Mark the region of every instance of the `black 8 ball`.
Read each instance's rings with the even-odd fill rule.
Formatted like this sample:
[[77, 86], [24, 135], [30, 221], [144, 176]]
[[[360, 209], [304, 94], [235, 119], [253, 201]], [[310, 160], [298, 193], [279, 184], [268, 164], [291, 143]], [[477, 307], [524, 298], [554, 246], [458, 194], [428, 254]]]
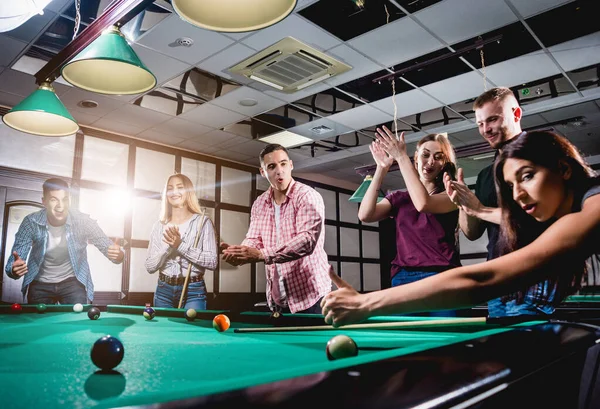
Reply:
[[91, 358], [93, 363], [98, 367], [105, 371], [111, 370], [118, 365], [122, 361], [124, 354], [124, 347], [120, 340], [109, 335], [106, 335], [95, 342], [91, 351]]
[[100, 316], [100, 311], [97, 307], [93, 307], [89, 309], [87, 313], [90, 320], [97, 320]]

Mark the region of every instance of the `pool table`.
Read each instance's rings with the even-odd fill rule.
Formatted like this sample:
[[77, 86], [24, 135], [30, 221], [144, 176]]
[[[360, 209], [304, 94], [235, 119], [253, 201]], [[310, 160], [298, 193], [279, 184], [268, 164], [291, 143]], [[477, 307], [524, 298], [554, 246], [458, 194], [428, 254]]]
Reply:
[[[476, 403], [481, 407], [517, 407], [528, 398], [515, 398], [513, 394], [527, 392], [536, 405], [543, 403], [542, 392], [550, 397], [547, 403], [569, 405], [596, 393], [594, 386], [582, 373], [598, 355], [595, 346], [600, 338], [600, 331], [594, 326], [574, 323], [538, 321], [507, 324], [490, 321], [462, 324], [450, 319], [443, 325], [421, 325], [440, 318], [392, 316], [372, 318], [371, 323], [408, 321], [416, 325], [400, 329], [374, 329], [302, 331], [300, 327], [324, 324], [322, 316], [306, 315], [285, 315], [276, 321], [263, 312], [200, 311], [195, 321], [186, 321], [183, 310], [155, 308], [157, 317], [147, 321], [142, 314], [144, 307], [124, 306], [101, 307], [102, 313], [98, 320], [90, 320], [85, 312], [73, 312], [71, 306], [51, 306], [42, 314], [32, 306], [24, 305], [21, 313], [12, 312], [9, 306], [2, 305], [0, 311], [0, 408], [177, 407], [229, 408], [318, 407], [409, 407], [430, 408], [467, 407]], [[101, 373], [90, 360], [90, 350], [95, 341], [108, 333], [122, 341], [125, 351], [123, 360], [111, 373]], [[359, 348], [358, 356], [332, 361], [327, 360], [325, 349], [327, 341], [337, 333], [352, 336]], [[212, 317], [225, 312], [231, 319], [231, 328], [223, 333], [212, 329]], [[297, 326], [296, 332], [235, 333], [235, 328], [270, 328]]]

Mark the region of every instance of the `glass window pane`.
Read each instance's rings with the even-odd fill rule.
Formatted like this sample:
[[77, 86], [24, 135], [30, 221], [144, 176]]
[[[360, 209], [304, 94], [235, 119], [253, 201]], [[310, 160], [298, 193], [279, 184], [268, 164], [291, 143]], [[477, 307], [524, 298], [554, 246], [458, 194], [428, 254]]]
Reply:
[[320, 193], [323, 198], [324, 203], [325, 207], [325, 219], [336, 221], [337, 220], [336, 209], [337, 205], [336, 202], [336, 193], [335, 191], [319, 188], [315, 189]]
[[216, 166], [215, 164], [195, 160], [187, 158], [182, 158], [181, 173], [189, 177], [193, 183], [196, 190], [197, 195], [199, 199], [204, 200], [215, 201]]
[[250, 206], [252, 173], [226, 167], [221, 167], [221, 202], [244, 206]]
[[256, 292], [259, 293], [266, 293], [266, 275], [265, 264], [263, 263], [256, 263]]
[[122, 291], [122, 264], [115, 264], [107, 258], [94, 246], [90, 244], [87, 248], [88, 263], [89, 263], [95, 291]]
[[324, 248], [327, 255], [332, 256], [337, 256], [337, 229], [335, 226], [327, 225], [325, 227], [325, 239]]
[[149, 240], [154, 223], [159, 219], [161, 204], [161, 200], [150, 199], [142, 197], [135, 197], [132, 201], [132, 239], [143, 240]]
[[379, 251], [379, 233], [370, 231], [362, 231], [363, 237], [362, 236], [363, 249], [363, 258], [368, 258], [379, 259], [380, 254]]
[[91, 218], [97, 221], [99, 226], [108, 237], [117, 237], [122, 238], [124, 233], [124, 216], [127, 209], [125, 205], [121, 206], [118, 204], [119, 200], [115, 198], [114, 192], [103, 191], [80, 188], [79, 205], [80, 211], [84, 213], [89, 214]]
[[126, 187], [127, 183], [128, 157], [129, 145], [88, 136], [85, 136], [84, 142], [82, 168], [82, 179], [104, 183], [119, 186]]
[[148, 251], [147, 249], [139, 248], [131, 248], [130, 280], [129, 285], [129, 290], [133, 292], [149, 292], [154, 293], [157, 286], [158, 272], [151, 274], [147, 272], [144, 264], [147, 257]]
[[342, 193], [339, 193], [340, 209], [340, 221], [344, 222], [355, 223], [359, 223], [358, 216], [358, 204], [356, 203], [349, 202], [350, 195]]
[[341, 247], [341, 256], [350, 257], [360, 257], [359, 238], [359, 233], [360, 233], [358, 229], [344, 228], [340, 228], [340, 232], [341, 238], [340, 237]]
[[173, 155], [141, 148], [136, 148], [135, 176], [134, 187], [155, 192], [161, 192], [163, 189], [168, 177], [174, 173], [175, 167], [175, 156]]
[[64, 137], [46, 137], [33, 135], [17, 131], [9, 127], [0, 121], [0, 162], [2, 166], [33, 171], [66, 177], [72, 177], [75, 145], [75, 135]]
[[[220, 266], [220, 292], [240, 292], [247, 293], [251, 291], [251, 269], [249, 264], [236, 267], [225, 262], [221, 261]], [[220, 240], [229, 244], [240, 244], [245, 237], [249, 226], [250, 216], [248, 213], [244, 213], [225, 210], [221, 210], [220, 220], [221, 220], [220, 230], [221, 234]]]
[[358, 263], [342, 262], [341, 265], [342, 272], [341, 273], [341, 278], [351, 285], [356, 291], [361, 291], [360, 278], [360, 264]]
[[375, 264], [363, 263], [363, 277], [364, 291], [376, 291], [381, 289], [381, 269], [379, 264]]
[[6, 235], [4, 251], [5, 256], [2, 268], [3, 275], [2, 288], [2, 296], [1, 301], [9, 303], [23, 303], [23, 296], [21, 289], [23, 279], [22, 277], [17, 280], [11, 279], [6, 275], [5, 268], [13, 246], [15, 238], [15, 235], [24, 218], [29, 214], [37, 211], [41, 209], [41, 207], [29, 206], [27, 205], [9, 206], [6, 230]]

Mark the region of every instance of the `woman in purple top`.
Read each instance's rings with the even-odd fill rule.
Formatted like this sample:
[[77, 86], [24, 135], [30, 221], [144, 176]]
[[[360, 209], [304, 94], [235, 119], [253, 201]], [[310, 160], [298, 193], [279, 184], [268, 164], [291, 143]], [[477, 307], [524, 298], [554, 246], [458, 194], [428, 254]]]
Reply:
[[[418, 142], [413, 163], [407, 153], [405, 140], [402, 132], [397, 139], [388, 128], [378, 129], [377, 139], [371, 144], [370, 149], [377, 166], [372, 182], [361, 203], [358, 215], [361, 222], [375, 222], [391, 217], [395, 219], [397, 253], [391, 267], [392, 287], [410, 283], [460, 265], [457, 239], [458, 210], [445, 192], [443, 178], [444, 173], [455, 175], [455, 153], [445, 134], [431, 134], [424, 137]], [[388, 194], [377, 204], [377, 196], [384, 178], [394, 161], [398, 163], [408, 191], [395, 191]], [[455, 313], [447, 311], [435, 315], [449, 316]]]

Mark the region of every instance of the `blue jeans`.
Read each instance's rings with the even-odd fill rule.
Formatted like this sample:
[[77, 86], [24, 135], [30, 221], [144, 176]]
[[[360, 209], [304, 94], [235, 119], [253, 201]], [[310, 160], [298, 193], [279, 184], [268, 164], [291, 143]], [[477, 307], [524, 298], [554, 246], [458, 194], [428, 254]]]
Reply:
[[[394, 287], [415, 282], [428, 277], [438, 274], [438, 272], [414, 271], [410, 271], [402, 269], [392, 277], [391, 286]], [[457, 315], [455, 310], [442, 310], [440, 311], [432, 311], [427, 313], [428, 316], [435, 317], [453, 317], [457, 316]], [[399, 314], [402, 315], [407, 315], [409, 316], [414, 314]]]
[[[154, 298], [154, 306], [156, 307], [177, 308], [178, 306], [181, 295], [183, 289], [183, 285], [171, 285], [159, 280]], [[198, 282], [190, 283], [188, 287], [184, 301], [183, 308], [187, 309], [192, 308], [196, 310], [206, 310], [206, 303], [207, 293], [204, 281], [203, 280]]]
[[78, 281], [74, 276], [58, 283], [48, 283], [40, 282], [35, 280], [30, 283], [28, 290], [28, 304], [35, 304], [44, 303], [47, 304], [77, 304], [75, 303], [87, 304], [87, 293], [84, 285]]

